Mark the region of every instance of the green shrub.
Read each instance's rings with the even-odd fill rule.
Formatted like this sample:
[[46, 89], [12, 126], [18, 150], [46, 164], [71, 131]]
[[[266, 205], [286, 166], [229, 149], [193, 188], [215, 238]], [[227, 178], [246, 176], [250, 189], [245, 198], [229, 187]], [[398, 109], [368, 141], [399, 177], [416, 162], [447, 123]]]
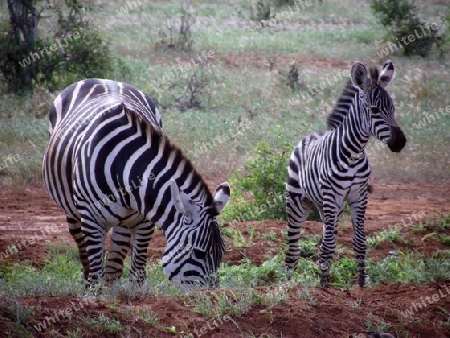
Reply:
[[[79, 37], [66, 44], [60, 65], [51, 75], [51, 80], [50, 89], [57, 89], [64, 88], [72, 83], [85, 78], [94, 78], [92, 77], [104, 78], [109, 76], [113, 70], [112, 66], [113, 62], [108, 44], [103, 38], [99, 30], [95, 28], [86, 27], [77, 29]], [[51, 62], [55, 62], [54, 57]]]
[[388, 26], [399, 25], [401, 22], [409, 20], [412, 14], [417, 11], [417, 7], [413, 4], [406, 0], [374, 0], [371, 6], [372, 10], [375, 14], [383, 26]]
[[193, 9], [188, 5], [184, 4], [178, 9], [176, 14], [167, 14], [166, 17], [165, 23], [160, 24], [159, 36], [162, 39], [156, 43], [155, 47], [163, 49], [173, 49], [183, 51], [189, 51], [193, 49], [194, 41], [191, 29], [194, 24], [195, 26], [197, 15]]
[[[293, 145], [287, 142], [280, 129], [276, 130], [276, 143], [273, 147], [264, 141], [260, 142], [249, 157], [244, 164], [244, 169], [245, 175], [241, 176], [239, 173], [235, 173], [230, 181], [233, 188], [233, 195], [235, 196], [228, 207], [224, 211], [222, 217], [225, 221], [242, 221], [271, 219], [286, 220], [285, 201], [285, 184], [287, 176], [287, 169], [290, 155], [293, 149]], [[310, 213], [310, 220], [321, 220], [315, 208]]]
[[250, 5], [250, 19], [253, 20], [257, 21], [266, 20], [270, 20], [271, 16], [271, 4], [269, 0], [259, 0], [255, 3]]
[[[371, 7], [375, 15], [381, 24], [390, 30], [390, 38], [396, 41], [403, 50], [405, 56], [419, 55], [425, 57], [429, 55], [433, 46], [438, 40], [438, 33], [437, 26], [432, 26], [420, 17], [419, 9], [414, 3], [407, 0], [373, 0]], [[414, 40], [410, 41], [408, 36], [413, 36]]]
[[446, 28], [445, 32], [440, 36], [437, 39], [436, 45], [439, 58], [444, 59], [446, 54], [450, 53], [450, 47], [449, 49], [450, 43], [450, 8], [447, 9], [447, 14], [441, 16], [441, 18], [444, 23], [446, 27]]
[[[94, 77], [106, 78], [113, 74], [113, 62], [108, 45], [98, 29], [92, 27], [86, 17], [87, 12], [92, 10], [91, 0], [59, 0], [52, 6], [46, 7], [43, 3], [39, 9], [34, 1], [10, 10], [16, 11], [16, 15], [10, 15], [11, 22], [5, 20], [0, 22], [0, 70], [10, 92], [19, 93], [30, 91], [37, 85], [43, 86], [53, 91], [63, 88], [70, 84], [83, 78]], [[46, 32], [37, 29], [38, 20], [26, 13], [33, 12], [41, 12], [45, 10], [47, 16], [55, 21], [50, 31]], [[33, 34], [25, 34], [22, 27], [33, 28]], [[20, 16], [24, 16], [20, 24], [12, 19]]]

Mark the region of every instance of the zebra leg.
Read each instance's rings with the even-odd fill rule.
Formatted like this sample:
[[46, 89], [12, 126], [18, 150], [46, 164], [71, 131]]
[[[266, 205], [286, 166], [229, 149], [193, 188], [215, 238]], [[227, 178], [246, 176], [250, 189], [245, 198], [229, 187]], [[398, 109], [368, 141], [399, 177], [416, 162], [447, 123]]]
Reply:
[[89, 261], [87, 252], [86, 248], [85, 237], [81, 227], [81, 222], [78, 220], [73, 218], [67, 217], [68, 226], [70, 234], [77, 244], [79, 255], [80, 260], [82, 265], [84, 278], [87, 282], [89, 274]]
[[127, 227], [117, 226], [112, 228], [110, 251], [106, 263], [105, 271], [106, 275], [106, 281], [109, 283], [119, 279], [122, 275], [123, 271], [123, 264], [127, 253], [130, 246], [131, 239], [131, 235], [130, 231]]
[[104, 277], [104, 265], [105, 243], [107, 230], [103, 227], [97, 224], [92, 216], [83, 210], [82, 214], [81, 227], [85, 237], [85, 242], [89, 260], [89, 274], [88, 281], [91, 287], [92, 286], [100, 281], [103, 281]]
[[339, 213], [339, 207], [336, 206], [336, 204], [331, 202], [334, 198], [332, 195], [328, 196], [324, 193], [323, 220], [323, 232], [321, 241], [319, 247], [319, 264], [321, 271], [321, 284], [323, 288], [327, 288], [329, 281], [329, 273], [331, 261], [334, 255], [336, 247], [336, 239], [335, 235], [337, 220]]
[[308, 215], [311, 208], [312, 204], [308, 199], [304, 198], [301, 194], [288, 191], [286, 194], [286, 209], [288, 221], [287, 229], [289, 245], [285, 260], [288, 271], [294, 271], [297, 267], [300, 254], [299, 243], [301, 228]]
[[353, 242], [353, 246], [357, 262], [358, 280], [360, 287], [364, 287], [366, 277], [365, 272], [365, 259], [367, 246], [366, 242], [364, 222], [365, 220], [365, 213], [367, 205], [368, 194], [368, 190], [367, 186], [363, 186], [356, 189], [354, 193], [349, 194], [349, 202], [351, 211], [352, 223], [354, 233]]
[[131, 260], [130, 279], [137, 282], [140, 286], [144, 283], [146, 276], [145, 267], [147, 260], [147, 248], [154, 230], [155, 225], [150, 222], [146, 222], [136, 225], [131, 231], [131, 247], [132, 249]]

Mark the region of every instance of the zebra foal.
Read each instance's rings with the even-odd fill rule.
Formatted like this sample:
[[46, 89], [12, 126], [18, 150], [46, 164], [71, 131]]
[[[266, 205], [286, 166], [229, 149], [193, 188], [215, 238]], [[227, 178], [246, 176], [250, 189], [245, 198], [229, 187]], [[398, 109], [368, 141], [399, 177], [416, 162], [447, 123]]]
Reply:
[[[148, 245], [155, 226], [161, 229], [166, 239], [166, 250], [163, 256], [163, 272], [170, 280], [185, 284], [194, 283], [216, 285], [215, 275], [225, 250], [223, 240], [216, 218], [228, 201], [230, 194], [228, 182], [219, 185], [213, 196], [202, 178], [182, 152], [162, 132], [159, 112], [149, 97], [136, 88], [124, 83], [98, 79], [88, 79], [69, 86], [56, 98], [50, 112], [50, 138], [43, 158], [43, 169], [45, 184], [52, 198], [66, 213], [70, 232], [77, 244], [85, 278], [90, 283], [105, 280], [114, 279], [122, 274], [124, 256], [131, 245], [131, 277], [139, 283], [144, 281]], [[106, 233], [113, 227], [111, 252], [104, 268]]]
[[322, 134], [317, 133], [304, 137], [295, 147], [290, 157], [286, 187], [286, 207], [288, 222], [287, 228], [289, 245], [285, 259], [288, 270], [296, 269], [300, 254], [299, 243], [301, 227], [314, 203], [318, 209], [323, 222], [323, 234], [319, 249], [319, 262], [321, 273], [321, 283], [324, 288], [328, 286], [330, 263], [336, 248], [335, 230], [346, 200], [349, 204], [354, 232], [353, 245], [356, 256], [359, 277], [358, 282], [362, 288], [365, 283], [365, 266], [366, 244], [364, 225], [365, 212], [368, 198], [368, 181], [370, 169], [365, 149], [371, 135], [387, 144], [391, 151], [398, 152], [404, 148], [406, 139], [394, 116], [395, 109], [392, 99], [385, 88], [393, 79], [395, 71], [393, 63], [389, 60], [385, 63], [381, 72], [375, 67], [370, 67], [370, 76], [366, 67], [357, 61], [353, 66], [351, 72], [351, 83], [346, 87], [333, 111], [327, 119], [328, 131]]

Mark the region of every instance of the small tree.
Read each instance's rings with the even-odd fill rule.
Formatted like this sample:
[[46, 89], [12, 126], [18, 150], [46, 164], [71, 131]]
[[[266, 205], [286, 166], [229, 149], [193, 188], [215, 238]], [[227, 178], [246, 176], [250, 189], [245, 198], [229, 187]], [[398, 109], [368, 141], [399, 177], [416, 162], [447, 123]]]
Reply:
[[8, 87], [12, 92], [17, 93], [31, 91], [32, 87], [32, 81], [35, 77], [37, 72], [36, 65], [29, 67], [22, 67], [20, 62], [36, 49], [36, 33], [39, 16], [35, 7], [35, 1], [31, 0], [7, 0], [7, 4], [9, 13], [9, 24], [2, 24], [7, 29], [6, 34], [0, 34], [0, 69], [7, 83]]
[[[109, 49], [98, 30], [90, 27], [89, 22], [86, 18], [86, 13], [92, 9], [91, 0], [57, 0], [51, 4], [36, 0], [8, 0], [9, 22], [3, 23], [0, 27], [0, 70], [7, 83], [9, 91], [15, 93], [21, 93], [33, 90], [33, 83], [42, 84], [51, 90], [54, 90], [67, 85], [81, 77], [92, 77], [103, 76], [112, 70]], [[47, 36], [38, 36], [37, 27], [45, 10], [49, 15], [45, 16], [56, 20], [57, 24], [55, 29]], [[41, 2], [38, 10], [37, 2]]]
[[196, 14], [189, 5], [182, 5], [178, 12], [179, 16], [174, 16], [171, 14], [166, 15], [166, 22], [165, 26], [163, 25], [159, 32], [161, 40], [156, 43], [155, 46], [161, 48], [177, 49], [183, 51], [190, 51], [193, 47], [194, 39], [193, 41], [191, 28], [195, 24], [197, 15]]

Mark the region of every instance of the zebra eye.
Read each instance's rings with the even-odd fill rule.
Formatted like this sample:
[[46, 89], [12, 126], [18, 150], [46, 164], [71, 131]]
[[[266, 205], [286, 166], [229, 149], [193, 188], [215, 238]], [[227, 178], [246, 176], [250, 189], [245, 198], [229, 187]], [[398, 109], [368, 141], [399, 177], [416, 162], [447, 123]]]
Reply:
[[200, 259], [204, 259], [206, 256], [206, 251], [203, 251], [199, 249], [193, 249], [193, 251], [196, 257]]
[[376, 106], [371, 106], [371, 109], [372, 113], [376, 114], [381, 112], [379, 108]]

